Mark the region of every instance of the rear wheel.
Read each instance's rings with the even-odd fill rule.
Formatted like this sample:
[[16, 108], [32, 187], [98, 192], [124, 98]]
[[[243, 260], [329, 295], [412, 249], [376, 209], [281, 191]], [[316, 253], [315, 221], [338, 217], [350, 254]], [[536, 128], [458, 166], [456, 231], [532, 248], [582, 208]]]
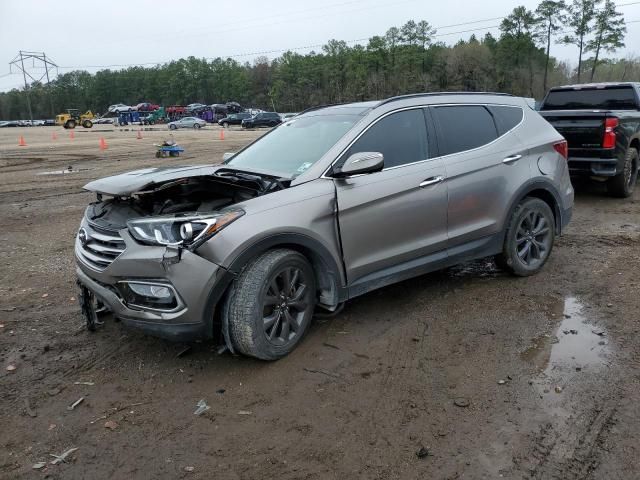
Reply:
[[64, 128], [67, 129], [73, 129], [76, 127], [76, 123], [75, 120], [71, 119], [64, 124]]
[[177, 129], [177, 126], [172, 124], [170, 125], [169, 126], [170, 130], [174, 130]]
[[201, 125], [197, 123], [195, 124], [194, 125], [194, 129], [200, 129], [201, 127]]
[[92, 128], [93, 124], [90, 120], [87, 119], [83, 121], [82, 124], [83, 127], [89, 129], [87, 128]]
[[223, 122], [222, 127], [226, 129], [227, 128], [229, 127], [229, 123], [227, 122]]
[[241, 353], [265, 360], [275, 360], [285, 356], [293, 350], [303, 337], [311, 322], [315, 305], [315, 279], [312, 268], [304, 256], [297, 252], [285, 248], [266, 252], [248, 265], [239, 276], [225, 302], [224, 310], [229, 327], [230, 339], [234, 347]]
[[544, 265], [548, 259], [553, 247], [555, 238], [555, 221], [553, 213], [547, 203], [537, 198], [526, 198], [515, 209], [508, 225], [502, 253], [496, 257], [496, 263], [502, 268], [518, 276], [528, 276], [537, 273]]
[[624, 198], [630, 197], [633, 193], [638, 177], [638, 162], [639, 158], [637, 149], [631, 147], [626, 152], [623, 170], [620, 174], [610, 179], [607, 183], [607, 189], [609, 194], [615, 197]]

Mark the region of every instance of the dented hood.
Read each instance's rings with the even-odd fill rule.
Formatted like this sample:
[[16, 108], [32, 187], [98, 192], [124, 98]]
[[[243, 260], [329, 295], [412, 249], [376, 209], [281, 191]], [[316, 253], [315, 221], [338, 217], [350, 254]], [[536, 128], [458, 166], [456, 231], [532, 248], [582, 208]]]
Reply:
[[142, 169], [99, 179], [86, 184], [83, 188], [89, 191], [114, 196], [129, 196], [137, 192], [149, 189], [154, 185], [177, 179], [209, 175], [213, 174], [221, 166], [217, 165], [200, 165], [198, 166], [162, 167]]

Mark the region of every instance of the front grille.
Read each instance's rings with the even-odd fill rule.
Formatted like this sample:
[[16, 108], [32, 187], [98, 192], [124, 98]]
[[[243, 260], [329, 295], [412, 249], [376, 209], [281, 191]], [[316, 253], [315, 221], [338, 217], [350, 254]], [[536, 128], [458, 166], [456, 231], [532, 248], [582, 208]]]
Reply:
[[116, 232], [102, 229], [85, 224], [82, 228], [78, 235], [80, 237], [83, 228], [86, 235], [86, 241], [81, 241], [78, 237], [76, 250], [79, 258], [88, 265], [97, 270], [103, 270], [111, 264], [125, 249], [125, 243], [121, 236]]

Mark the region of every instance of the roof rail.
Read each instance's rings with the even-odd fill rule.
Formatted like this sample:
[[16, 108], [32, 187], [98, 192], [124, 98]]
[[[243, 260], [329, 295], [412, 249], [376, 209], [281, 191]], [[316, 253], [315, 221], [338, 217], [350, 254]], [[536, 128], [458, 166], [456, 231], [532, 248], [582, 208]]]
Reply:
[[347, 103], [335, 103], [333, 104], [326, 104], [310, 107], [300, 112], [298, 115], [302, 115], [302, 114], [321, 109], [335, 106], [344, 105]]
[[430, 92], [426, 93], [419, 93], [409, 94], [391, 97], [387, 99], [381, 101], [375, 108], [379, 107], [386, 104], [396, 101], [413, 98], [424, 97], [438, 96], [445, 95], [484, 95], [505, 96], [512, 97], [513, 95], [507, 93], [487, 92]]

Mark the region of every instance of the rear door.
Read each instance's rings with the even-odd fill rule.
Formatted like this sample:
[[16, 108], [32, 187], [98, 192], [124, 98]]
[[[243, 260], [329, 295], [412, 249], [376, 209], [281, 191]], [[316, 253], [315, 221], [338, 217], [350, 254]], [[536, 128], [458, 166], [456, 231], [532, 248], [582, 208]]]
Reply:
[[523, 113], [522, 107], [489, 105], [445, 105], [432, 107], [431, 111], [435, 120], [440, 151], [446, 172], [448, 192], [448, 246], [450, 255], [481, 247], [482, 241], [501, 230], [507, 209], [514, 193], [531, 177], [529, 152], [517, 137], [510, 133], [522, 123]]
[[388, 283], [384, 280], [434, 261], [446, 259], [447, 190], [444, 180], [445, 173], [441, 160], [433, 157], [434, 133], [428, 135], [424, 109], [417, 108], [391, 113], [381, 118], [364, 132], [341, 157], [340, 163], [356, 152], [381, 152], [384, 156], [384, 171], [342, 179], [335, 179], [339, 214], [338, 219], [347, 276], [350, 286], [372, 282]]

